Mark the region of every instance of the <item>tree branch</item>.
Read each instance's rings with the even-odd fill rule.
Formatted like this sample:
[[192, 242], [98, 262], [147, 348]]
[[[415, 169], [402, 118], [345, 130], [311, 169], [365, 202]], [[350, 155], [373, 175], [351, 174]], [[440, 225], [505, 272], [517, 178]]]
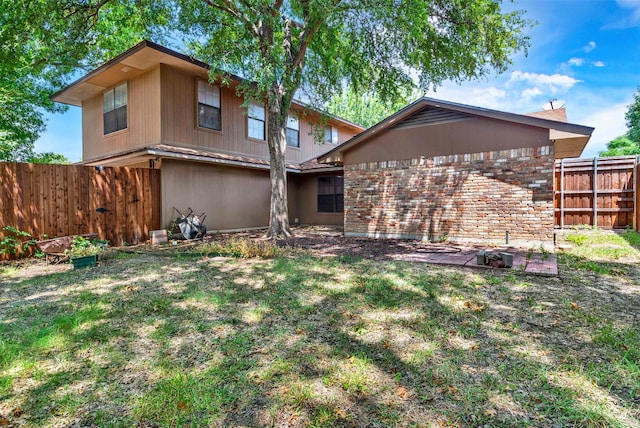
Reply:
[[260, 30], [256, 24], [245, 14], [236, 9], [231, 1], [227, 0], [220, 0], [221, 4], [213, 0], [204, 0], [210, 7], [216, 8], [229, 14], [233, 17], [241, 21], [250, 32], [256, 37], [260, 37]]

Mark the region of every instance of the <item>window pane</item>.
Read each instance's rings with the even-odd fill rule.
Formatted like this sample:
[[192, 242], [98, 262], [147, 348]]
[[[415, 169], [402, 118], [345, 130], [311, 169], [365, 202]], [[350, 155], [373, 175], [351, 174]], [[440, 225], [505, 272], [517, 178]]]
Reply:
[[332, 127], [332, 133], [331, 140], [332, 144], [338, 144], [339, 140], [338, 129]]
[[118, 108], [127, 105], [127, 87], [126, 83], [114, 88], [114, 101], [115, 103], [114, 108]]
[[290, 128], [295, 130], [299, 130], [299, 120], [297, 117], [289, 115], [287, 118], [287, 128]]
[[204, 81], [198, 80], [198, 103], [205, 103], [206, 97], [206, 87], [208, 86]]
[[319, 177], [318, 180], [318, 194], [333, 194], [334, 192], [334, 186], [333, 177]]
[[104, 135], [106, 135], [127, 128], [127, 110], [126, 105], [117, 109], [112, 110], [108, 112], [104, 113], [103, 117], [104, 127]]
[[217, 130], [221, 130], [220, 117], [220, 109], [204, 104], [200, 103], [198, 106], [198, 126], [210, 129]]
[[201, 80], [198, 80], [198, 103], [207, 105], [213, 107], [220, 108], [220, 87], [211, 85]]
[[104, 125], [104, 135], [117, 131], [117, 118], [114, 110], [104, 113], [103, 119]]
[[265, 110], [264, 106], [257, 104], [253, 103], [249, 105], [248, 112], [248, 116], [251, 118], [258, 119], [262, 121], [266, 120], [265, 119]]
[[344, 193], [344, 177], [342, 176], [338, 176], [334, 177], [335, 181], [334, 180], [335, 186], [334, 185], [335, 190], [335, 193]]
[[248, 137], [263, 140], [265, 139], [265, 132], [264, 121], [254, 119], [250, 117], [248, 119]]
[[332, 127], [328, 126], [326, 128], [325, 126], [324, 141], [326, 143], [331, 143], [332, 141]]
[[294, 129], [287, 128], [286, 131], [286, 135], [287, 145], [293, 147], [299, 147], [299, 131], [298, 131]]
[[220, 108], [220, 88], [217, 86], [213, 86], [209, 85], [209, 94], [208, 99], [212, 100], [208, 104], [214, 107]]
[[342, 194], [336, 194], [335, 197], [335, 212], [344, 212], [344, 195]]
[[103, 113], [106, 113], [113, 110], [114, 108], [114, 90], [112, 89], [104, 93], [103, 98]]
[[335, 212], [334, 209], [334, 195], [318, 195], [318, 212]]
[[114, 110], [115, 116], [116, 114], [116, 119], [118, 130], [126, 129], [127, 127], [127, 106], [125, 105], [121, 107]]

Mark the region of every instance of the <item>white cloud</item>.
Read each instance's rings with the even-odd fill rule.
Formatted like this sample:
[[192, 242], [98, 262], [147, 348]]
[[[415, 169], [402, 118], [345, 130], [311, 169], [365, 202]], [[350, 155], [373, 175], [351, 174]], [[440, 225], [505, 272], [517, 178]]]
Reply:
[[608, 142], [619, 136], [624, 134], [627, 130], [625, 118], [625, 114], [628, 108], [628, 102], [611, 105], [604, 109], [593, 112], [580, 121], [589, 126], [595, 127], [594, 132], [581, 157], [593, 157], [597, 156], [598, 152], [605, 150]]
[[508, 101], [507, 94], [505, 90], [492, 86], [485, 87], [479, 86], [477, 82], [468, 82], [462, 85], [458, 85], [451, 82], [446, 82], [443, 86], [439, 87], [436, 92], [431, 91], [426, 95], [439, 99], [456, 102], [464, 104], [500, 110], [505, 107], [505, 102]]
[[513, 71], [507, 84], [508, 85], [513, 85], [520, 82], [524, 82], [536, 87], [549, 91], [553, 94], [566, 91], [572, 88], [573, 86], [581, 81], [573, 78], [567, 75], [555, 74], [551, 75], [517, 71]]
[[602, 61], [594, 61], [592, 64], [593, 66], [598, 67], [604, 67], [606, 66], [604, 62]]
[[596, 48], [596, 42], [592, 41], [589, 41], [588, 44], [583, 47], [583, 49], [587, 54]]
[[640, 24], [640, 2], [637, 0], [617, 0], [617, 4], [624, 9], [630, 9], [626, 15], [626, 19], [624, 23], [622, 23], [622, 27], [634, 26]]
[[543, 94], [541, 90], [539, 88], [535, 87], [533, 88], [528, 88], [522, 91], [521, 94], [522, 98], [530, 99], [536, 96], [541, 95]]
[[581, 58], [573, 57], [575, 58], [571, 58], [568, 62], [568, 64], [576, 66], [581, 66], [584, 64], [584, 60], [585, 59]]

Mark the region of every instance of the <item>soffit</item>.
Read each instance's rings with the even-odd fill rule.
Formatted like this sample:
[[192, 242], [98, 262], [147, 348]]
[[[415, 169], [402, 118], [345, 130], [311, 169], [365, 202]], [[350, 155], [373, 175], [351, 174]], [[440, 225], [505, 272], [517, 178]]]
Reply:
[[51, 97], [56, 102], [77, 106], [81, 106], [83, 101], [95, 96], [107, 89], [116, 85], [121, 82], [132, 79], [162, 64], [166, 64], [190, 73], [199, 74], [206, 78], [208, 71], [200, 62], [190, 62], [182, 58], [146, 45], [132, 51], [127, 55], [118, 57], [95, 70]]
[[407, 117], [400, 122], [392, 126], [390, 129], [399, 129], [441, 124], [465, 120], [473, 118], [473, 116], [466, 114], [453, 111], [436, 108], [431, 106], [428, 106]]

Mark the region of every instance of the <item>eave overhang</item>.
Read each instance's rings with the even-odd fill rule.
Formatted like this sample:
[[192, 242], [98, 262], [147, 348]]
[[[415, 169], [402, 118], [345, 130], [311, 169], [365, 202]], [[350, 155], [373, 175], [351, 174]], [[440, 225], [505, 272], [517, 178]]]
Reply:
[[[114, 167], [130, 166], [151, 160], [155, 161], [169, 159], [214, 164], [226, 166], [265, 170], [270, 170], [269, 160], [218, 151], [192, 147], [175, 146], [167, 144], [157, 144], [149, 146], [136, 148], [79, 162], [80, 165]], [[320, 164], [313, 159], [300, 164], [286, 163], [286, 172], [297, 174], [336, 172], [342, 171], [342, 167]]]
[[[101, 94], [106, 90], [122, 82], [136, 77], [162, 64], [171, 66], [206, 79], [210, 69], [208, 64], [155, 43], [145, 40], [105, 63], [51, 96], [52, 100], [59, 103], [81, 107], [83, 101]], [[325, 112], [319, 112], [300, 100], [293, 100], [292, 107], [298, 110], [307, 110], [312, 114], [318, 114], [326, 116], [329, 124], [338, 124], [352, 130], [354, 132], [360, 132], [365, 129], [357, 124]], [[228, 73], [233, 87], [246, 80], [241, 77]]]

